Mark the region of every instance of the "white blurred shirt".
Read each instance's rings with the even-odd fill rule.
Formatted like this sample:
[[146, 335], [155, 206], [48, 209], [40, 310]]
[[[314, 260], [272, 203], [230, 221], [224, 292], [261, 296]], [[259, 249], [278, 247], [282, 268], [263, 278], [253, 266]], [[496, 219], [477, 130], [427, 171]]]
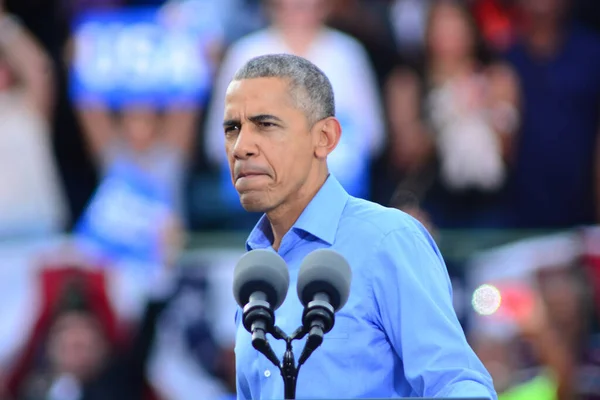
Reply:
[[27, 104], [19, 92], [12, 91], [0, 93], [0, 238], [21, 237], [58, 233], [64, 228], [67, 216], [66, 202], [51, 151], [50, 129], [47, 122]]

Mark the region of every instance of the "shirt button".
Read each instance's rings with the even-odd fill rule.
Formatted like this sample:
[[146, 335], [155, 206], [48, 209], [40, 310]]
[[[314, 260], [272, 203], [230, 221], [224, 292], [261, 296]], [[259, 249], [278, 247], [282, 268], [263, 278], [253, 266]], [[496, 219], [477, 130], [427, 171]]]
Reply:
[[270, 370], [265, 370], [264, 372], [264, 376], [267, 378], [269, 378], [271, 374]]

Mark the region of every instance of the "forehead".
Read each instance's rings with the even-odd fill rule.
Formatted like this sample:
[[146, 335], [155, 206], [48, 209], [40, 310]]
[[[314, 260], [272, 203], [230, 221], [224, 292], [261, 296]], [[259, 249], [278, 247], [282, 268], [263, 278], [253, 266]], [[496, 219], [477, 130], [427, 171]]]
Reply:
[[294, 110], [294, 106], [290, 92], [290, 86], [287, 80], [279, 78], [254, 78], [252, 79], [245, 79], [231, 82], [226, 92], [225, 105], [225, 115], [233, 113], [237, 114], [242, 113], [246, 114], [263, 113], [267, 112], [272, 113], [279, 111], [281, 112]]

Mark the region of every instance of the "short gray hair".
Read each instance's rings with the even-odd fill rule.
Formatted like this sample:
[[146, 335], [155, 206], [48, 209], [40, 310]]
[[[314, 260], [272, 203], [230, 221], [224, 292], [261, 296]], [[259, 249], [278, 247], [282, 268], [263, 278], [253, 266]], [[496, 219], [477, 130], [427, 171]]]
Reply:
[[310, 124], [325, 118], [335, 116], [335, 100], [332, 86], [327, 76], [316, 65], [301, 57], [289, 54], [271, 54], [252, 58], [241, 67], [233, 77], [233, 81], [257, 78], [279, 78], [289, 80], [290, 92], [298, 108], [304, 112]]

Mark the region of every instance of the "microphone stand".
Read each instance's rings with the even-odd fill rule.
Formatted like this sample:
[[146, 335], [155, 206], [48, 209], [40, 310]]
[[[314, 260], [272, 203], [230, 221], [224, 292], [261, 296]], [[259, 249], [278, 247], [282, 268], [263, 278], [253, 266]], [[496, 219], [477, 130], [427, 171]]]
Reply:
[[[278, 368], [284, 382], [284, 395], [286, 400], [295, 400], [297, 379], [300, 368], [317, 348], [322, 344], [324, 335], [334, 326], [335, 314], [333, 307], [329, 304], [328, 299], [316, 299], [308, 304], [303, 313], [303, 324], [291, 336], [287, 336], [283, 330], [273, 324], [274, 317], [268, 308], [260, 307], [262, 303], [257, 301], [253, 309], [248, 308], [248, 318], [253, 312], [268, 320], [268, 324], [263, 323], [259, 326], [255, 326], [252, 343], [254, 348], [260, 352]], [[280, 362], [271, 347], [266, 337], [266, 333], [270, 333], [275, 340], [285, 340], [286, 348], [282, 361]], [[308, 333], [308, 337], [297, 364], [293, 352], [292, 341], [303, 339]]]
[[257, 349], [271, 361], [279, 370], [284, 382], [284, 399], [289, 400], [294, 400], [296, 395], [296, 388], [297, 380], [300, 368], [308, 358], [312, 351], [306, 354], [306, 345], [300, 358], [300, 362], [296, 365], [292, 344], [293, 340], [301, 340], [309, 331], [303, 326], [299, 327], [291, 336], [287, 336], [283, 330], [276, 326], [269, 332], [276, 340], [284, 340], [286, 343], [286, 349], [282, 361], [278, 362], [272, 351], [270, 346], [267, 341], [266, 346]]

